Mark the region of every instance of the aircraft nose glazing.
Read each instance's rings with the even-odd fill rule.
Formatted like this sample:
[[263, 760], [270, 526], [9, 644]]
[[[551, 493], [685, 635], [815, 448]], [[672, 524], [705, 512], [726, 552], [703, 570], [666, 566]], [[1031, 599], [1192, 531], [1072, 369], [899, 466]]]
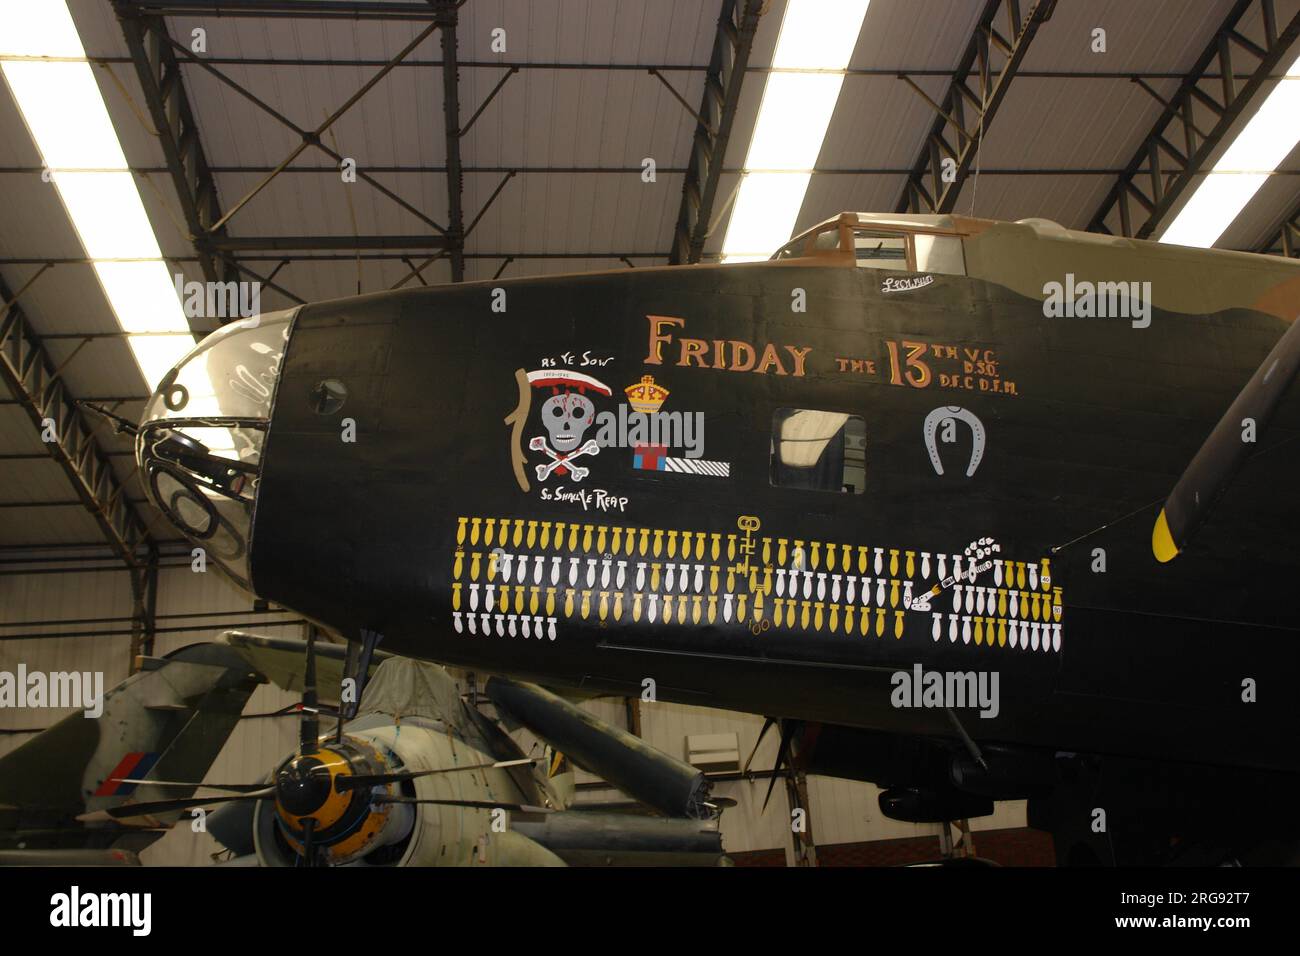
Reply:
[[136, 438], [137, 461], [149, 498], [191, 543], [201, 549], [203, 560], [212, 559], [242, 585], [249, 588], [249, 552], [253, 513], [260, 477], [262, 453], [271, 418], [280, 371], [296, 309], [236, 321], [210, 334], [161, 380], [146, 407]]

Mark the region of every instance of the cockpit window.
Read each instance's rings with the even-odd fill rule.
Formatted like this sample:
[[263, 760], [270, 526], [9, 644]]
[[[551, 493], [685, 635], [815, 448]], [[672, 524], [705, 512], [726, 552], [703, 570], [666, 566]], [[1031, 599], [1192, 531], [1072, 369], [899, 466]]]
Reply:
[[201, 547], [241, 584], [248, 586], [248, 545], [263, 448], [280, 370], [296, 308], [233, 322], [208, 336], [162, 380], [146, 408], [136, 438], [137, 461], [150, 498], [190, 541]]
[[232, 322], [206, 337], [159, 383], [142, 420], [143, 426], [160, 419], [214, 417], [268, 417], [275, 382], [277, 378], [292, 315], [295, 309]]
[[804, 247], [807, 241], [807, 236], [800, 236], [777, 251], [771, 258], [775, 260], [794, 258], [802, 256]]
[[840, 247], [840, 227], [837, 221], [823, 226], [814, 236], [804, 233], [793, 239], [771, 256], [771, 260], [779, 260], [823, 255], [836, 252]]
[[840, 242], [839, 224], [834, 224], [822, 230], [814, 237], [811, 249], [820, 252], [824, 252], [838, 250]]
[[770, 479], [773, 486], [859, 494], [863, 493], [865, 484], [865, 423], [861, 417], [845, 413], [810, 409], [780, 408], [774, 412], [771, 450]]
[[855, 265], [866, 268], [904, 270], [908, 270], [907, 241], [905, 236], [894, 233], [859, 228], [854, 230]]

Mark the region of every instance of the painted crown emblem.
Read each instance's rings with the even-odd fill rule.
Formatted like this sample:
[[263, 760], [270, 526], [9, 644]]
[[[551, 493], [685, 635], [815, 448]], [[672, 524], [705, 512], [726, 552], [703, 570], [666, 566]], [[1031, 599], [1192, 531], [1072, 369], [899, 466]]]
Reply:
[[669, 395], [669, 390], [655, 383], [651, 375], [642, 376], [641, 382], [625, 388], [625, 393], [633, 410], [640, 413], [650, 414], [657, 412]]

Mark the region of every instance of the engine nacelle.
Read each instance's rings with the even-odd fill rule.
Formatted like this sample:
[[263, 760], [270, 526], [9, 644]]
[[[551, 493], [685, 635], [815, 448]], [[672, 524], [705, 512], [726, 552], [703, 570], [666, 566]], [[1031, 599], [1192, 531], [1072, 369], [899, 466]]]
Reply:
[[[301, 785], [301, 803], [295, 803], [296, 790], [280, 781], [280, 773], [293, 764], [292, 757], [277, 772], [277, 801], [258, 803], [253, 820], [254, 845], [260, 864], [267, 866], [302, 866], [305, 819], [315, 819], [312, 837], [321, 861], [334, 865], [420, 866], [565, 865], [554, 853], [510, 827], [509, 805], [541, 801], [542, 795], [526, 788], [529, 769], [517, 768], [515, 777], [507, 769], [484, 767], [496, 758], [450, 736], [443, 727], [419, 718], [409, 718], [400, 723], [350, 730], [341, 744], [324, 737], [315, 756], [320, 768], [310, 765], [310, 779]], [[435, 770], [418, 778], [361, 789], [339, 789], [337, 781], [349, 774], [378, 775]], [[444, 803], [393, 803], [386, 799], [448, 801]], [[329, 777], [328, 791], [315, 779]]]
[[339, 781], [355, 775], [389, 774], [404, 769], [398, 754], [376, 741], [349, 733], [340, 742], [325, 737], [316, 753], [287, 758], [275, 773], [276, 799], [258, 804], [253, 821], [254, 842], [260, 863], [270, 866], [303, 866], [307, 829], [311, 827], [311, 843], [321, 863], [338, 866], [358, 862], [385, 851], [377, 860], [401, 856], [393, 848], [404, 846], [413, 831], [418, 807], [408, 804], [383, 802], [376, 797], [399, 797], [410, 784], [392, 783], [353, 789], [339, 786]]

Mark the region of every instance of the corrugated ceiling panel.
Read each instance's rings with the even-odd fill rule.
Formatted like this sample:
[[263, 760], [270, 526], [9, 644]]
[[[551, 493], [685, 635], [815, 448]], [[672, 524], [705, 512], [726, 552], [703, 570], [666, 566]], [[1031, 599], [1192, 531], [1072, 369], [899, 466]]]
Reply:
[[[21, 454], [45, 452], [45, 447], [26, 410], [18, 405], [5, 404], [0, 406], [0, 448], [6, 452]], [[7, 393], [5, 401], [14, 401]]]
[[0, 547], [10, 547], [32, 544], [82, 543], [103, 540], [103, 534], [95, 520], [82, 506], [5, 509], [0, 526]]
[[[0, 503], [20, 501], [43, 502], [53, 502], [75, 500], [75, 495], [62, 470], [51, 456], [40, 458], [6, 461], [0, 467]], [[11, 511], [0, 511], [0, 520]]]
[[[1229, 13], [1236, 0], [1143, 0], [1139, 4], [1126, 0], [1105, 0], [1086, 4], [1058, 3], [1051, 19], [1040, 28], [1023, 61], [1024, 70], [1061, 71], [1130, 71], [1182, 73], [1188, 69]], [[1106, 53], [1092, 53], [1092, 32], [1096, 27], [1106, 30]], [[1278, 5], [1280, 22], [1283, 8], [1286, 0]]]

